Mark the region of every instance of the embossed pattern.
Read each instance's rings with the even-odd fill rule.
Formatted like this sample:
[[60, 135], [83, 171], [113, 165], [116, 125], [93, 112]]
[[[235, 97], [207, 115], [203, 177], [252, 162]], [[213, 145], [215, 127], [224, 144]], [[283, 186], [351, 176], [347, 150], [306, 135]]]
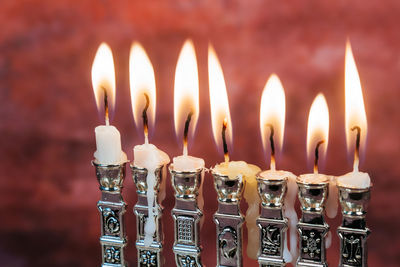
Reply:
[[280, 229], [277, 227], [271, 225], [267, 225], [269, 226], [262, 227], [262, 252], [263, 254], [276, 256], [280, 255], [281, 239], [280, 233]]
[[193, 232], [194, 220], [192, 217], [182, 216], [178, 216], [177, 219], [177, 232], [178, 242], [187, 243], [192, 243], [193, 241]]
[[154, 267], [158, 266], [157, 263], [157, 253], [153, 251], [147, 250], [141, 250], [140, 253], [140, 267]]
[[104, 260], [106, 263], [119, 264], [121, 263], [121, 252], [119, 247], [111, 246], [105, 246], [104, 249], [105, 251], [104, 256]]

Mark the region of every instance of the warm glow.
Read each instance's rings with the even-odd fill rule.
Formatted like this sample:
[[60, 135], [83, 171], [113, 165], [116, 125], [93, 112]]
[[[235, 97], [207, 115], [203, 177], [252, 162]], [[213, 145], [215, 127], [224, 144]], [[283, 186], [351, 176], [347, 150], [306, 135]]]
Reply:
[[195, 130], [199, 114], [199, 83], [197, 63], [195, 51], [193, 44], [191, 40], [187, 40], [183, 46], [178, 59], [175, 73], [174, 96], [174, 110], [175, 132], [182, 141], [185, 124], [188, 114], [192, 113], [188, 135], [192, 136]]
[[260, 112], [260, 127], [261, 133], [264, 149], [268, 150], [270, 146], [270, 142], [269, 140], [271, 131], [270, 130], [270, 124], [274, 130], [274, 139], [275, 147], [281, 149], [283, 142], [285, 119], [285, 93], [282, 85], [280, 80], [276, 74], [272, 74], [268, 80], [265, 86], [262, 94]]
[[345, 126], [347, 146], [349, 152], [355, 149], [356, 133], [358, 132], [350, 130], [355, 126], [359, 126], [361, 130], [360, 143], [360, 149], [364, 149], [365, 147], [367, 132], [367, 123], [363, 97], [361, 85], [359, 76], [353, 55], [351, 47], [350, 42], [347, 42], [346, 48], [345, 61]]
[[319, 152], [320, 158], [324, 156], [326, 152], [328, 144], [329, 126], [329, 113], [327, 103], [325, 97], [320, 92], [314, 100], [310, 109], [308, 120], [307, 137], [307, 155], [309, 160], [314, 159], [315, 148], [320, 140], [325, 142], [319, 146]]
[[[105, 92], [107, 96], [108, 107], [111, 111], [114, 107], [115, 103], [115, 74], [113, 57], [112, 52], [110, 48], [106, 43], [102, 43], [99, 47], [95, 56], [92, 67], [92, 84], [96, 100], [97, 107], [99, 111], [104, 109], [104, 104]], [[108, 118], [105, 119], [108, 120]]]
[[227, 120], [226, 139], [229, 144], [232, 142], [232, 126], [229, 108], [228, 98], [223, 74], [222, 69], [216, 54], [214, 50], [210, 44], [208, 51], [208, 62], [209, 84], [210, 103], [211, 111], [212, 126], [214, 138], [218, 148], [222, 147], [222, 128], [224, 120]]
[[143, 120], [142, 116], [143, 110], [146, 104], [146, 99], [145, 94], [147, 94], [149, 98], [149, 106], [147, 112], [150, 128], [154, 123], [155, 119], [156, 97], [156, 92], [155, 77], [153, 67], [143, 47], [138, 43], [136, 42], [132, 44], [130, 53], [129, 64], [130, 83], [131, 101], [133, 114], [136, 125], [139, 129], [143, 127]]

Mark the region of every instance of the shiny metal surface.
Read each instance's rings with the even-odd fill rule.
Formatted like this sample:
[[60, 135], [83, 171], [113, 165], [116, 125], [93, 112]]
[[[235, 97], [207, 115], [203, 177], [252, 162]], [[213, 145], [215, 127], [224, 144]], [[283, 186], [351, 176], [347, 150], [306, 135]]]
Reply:
[[325, 239], [326, 235], [329, 230], [329, 226], [325, 221], [323, 213], [328, 195], [329, 186], [328, 182], [314, 183], [307, 183], [298, 179], [297, 182], [299, 188], [298, 195], [302, 210], [302, 217], [297, 226], [299, 234], [299, 256], [297, 260], [297, 266], [304, 267], [323, 267], [327, 266], [326, 257]]
[[366, 227], [366, 215], [370, 198], [371, 187], [361, 189], [345, 187], [338, 185], [339, 199], [341, 205], [343, 218], [342, 220], [342, 224], [337, 230], [340, 240], [340, 257], [339, 266], [344, 267], [361, 266], [363, 267], [368, 266], [368, 259], [367, 240], [370, 233], [370, 229]]
[[217, 231], [216, 241], [217, 239], [217, 266], [242, 266], [242, 226], [244, 218], [241, 214], [239, 205], [244, 186], [245, 186], [241, 177], [236, 177], [236, 179], [229, 179], [227, 175], [222, 175], [212, 171], [212, 174], [214, 178], [214, 183], [218, 198], [218, 209], [214, 216], [214, 220], [216, 224]]
[[262, 202], [260, 216], [257, 220], [257, 224], [260, 230], [260, 246], [258, 254], [258, 262], [260, 267], [267, 266], [285, 266], [283, 255], [284, 246], [286, 238], [286, 231], [288, 227], [288, 220], [283, 215], [284, 200], [287, 189], [287, 178], [283, 179], [267, 179], [258, 175], [256, 176], [257, 180], [258, 192]]
[[102, 248], [102, 267], [120, 267], [127, 266], [127, 262], [125, 260], [125, 248], [127, 244], [127, 240], [125, 231], [124, 216], [126, 209], [126, 203], [123, 201], [121, 193], [125, 176], [125, 170], [126, 162], [118, 165], [103, 165], [96, 162], [92, 161], [100, 187], [102, 194], [101, 200], [97, 204], [98, 210], [100, 211], [101, 227], [101, 234], [100, 241]]
[[183, 267], [198, 267], [202, 266], [201, 259], [201, 252], [202, 248], [200, 244], [200, 220], [203, 215], [198, 206], [197, 199], [199, 192], [199, 187], [201, 186], [203, 169], [198, 169], [192, 172], [185, 172], [175, 171], [173, 168], [173, 163], [169, 167], [173, 187], [175, 191], [175, 205], [171, 213], [174, 220], [175, 240], [173, 248], [176, 266]]
[[136, 191], [138, 195], [138, 200], [133, 210], [136, 216], [137, 234], [136, 242], [137, 254], [137, 266], [164, 266], [164, 260], [162, 256], [163, 242], [163, 235], [161, 219], [163, 207], [159, 201], [159, 195], [160, 185], [163, 178], [162, 176], [163, 166], [159, 166], [155, 171], [156, 182], [154, 186], [155, 197], [154, 201], [157, 212], [156, 225], [156, 230], [153, 238], [153, 242], [149, 248], [144, 245], [145, 234], [144, 229], [146, 221], [148, 217], [147, 188], [148, 190], [147, 179], [148, 169], [136, 167], [131, 164], [130, 167], [132, 172], [132, 176], [136, 187]]

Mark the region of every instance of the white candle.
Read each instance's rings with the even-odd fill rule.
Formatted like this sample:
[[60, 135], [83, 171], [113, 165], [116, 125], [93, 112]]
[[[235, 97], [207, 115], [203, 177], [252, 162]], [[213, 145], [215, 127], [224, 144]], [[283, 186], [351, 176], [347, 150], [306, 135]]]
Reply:
[[126, 154], [122, 151], [121, 146], [121, 139], [120, 134], [116, 127], [108, 125], [103, 125], [95, 127], [96, 145], [97, 149], [94, 155], [95, 158], [98, 163], [108, 165], [115, 164], [119, 164], [127, 161]]
[[245, 185], [243, 197], [248, 204], [248, 208], [246, 213], [245, 218], [248, 234], [248, 238], [247, 255], [253, 259], [257, 259], [257, 255], [259, 248], [259, 232], [258, 227], [256, 221], [259, 216], [259, 208], [260, 200], [257, 187], [256, 174], [262, 170], [255, 165], [249, 164], [243, 161], [230, 161], [228, 162], [224, 162], [217, 165], [212, 170], [216, 172], [223, 175], [227, 175], [231, 179], [236, 179], [237, 177], [241, 177]]
[[154, 187], [156, 183], [156, 178], [155, 173], [156, 169], [169, 163], [169, 159], [168, 155], [164, 152], [158, 149], [155, 145], [151, 144], [144, 144], [142, 145], [138, 145], [134, 147], [134, 166], [147, 169], [147, 175], [146, 179], [147, 185], [148, 218], [145, 224], [145, 234], [144, 245], [149, 247], [153, 241], [153, 236], [156, 230], [156, 218], [158, 214], [158, 211], [155, 206], [155, 194]]

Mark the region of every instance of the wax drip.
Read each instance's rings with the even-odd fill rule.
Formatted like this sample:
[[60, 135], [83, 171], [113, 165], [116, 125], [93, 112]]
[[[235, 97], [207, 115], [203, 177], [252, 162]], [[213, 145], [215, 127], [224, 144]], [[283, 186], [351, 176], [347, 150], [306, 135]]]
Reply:
[[326, 141], [322, 140], [318, 142], [315, 149], [315, 153], [314, 168], [314, 173], [317, 174], [318, 174], [318, 167], [319, 153], [319, 149], [320, 145], [324, 143]]
[[267, 124], [267, 125], [270, 129], [270, 138], [269, 136], [271, 151], [270, 168], [273, 171], [275, 171], [276, 167], [275, 156], [275, 152], [274, 135], [274, 129], [272, 124]]
[[108, 100], [107, 89], [105, 87], [101, 87], [103, 91], [104, 95], [104, 102], [105, 118], [105, 123], [108, 127], [109, 125], [109, 109]]
[[190, 127], [191, 118], [193, 114], [192, 110], [188, 115], [186, 120], [185, 123], [184, 131], [183, 148], [183, 155], [187, 156], [188, 154], [188, 149], [187, 147], [188, 139], [189, 125]]
[[225, 118], [223, 122], [222, 133], [223, 148], [224, 154], [225, 162], [229, 162], [229, 157], [228, 148], [226, 140], [226, 135], [227, 123], [227, 119]]
[[148, 120], [147, 111], [149, 107], [149, 97], [145, 92], [144, 94], [146, 101], [146, 103], [142, 113], [143, 122], [143, 126], [145, 139], [145, 144], [148, 144]]
[[357, 131], [356, 140], [356, 144], [354, 153], [354, 157], [353, 172], [358, 172], [359, 170], [359, 152], [360, 142], [361, 128], [359, 126], [355, 126], [351, 128], [352, 131], [356, 130]]

